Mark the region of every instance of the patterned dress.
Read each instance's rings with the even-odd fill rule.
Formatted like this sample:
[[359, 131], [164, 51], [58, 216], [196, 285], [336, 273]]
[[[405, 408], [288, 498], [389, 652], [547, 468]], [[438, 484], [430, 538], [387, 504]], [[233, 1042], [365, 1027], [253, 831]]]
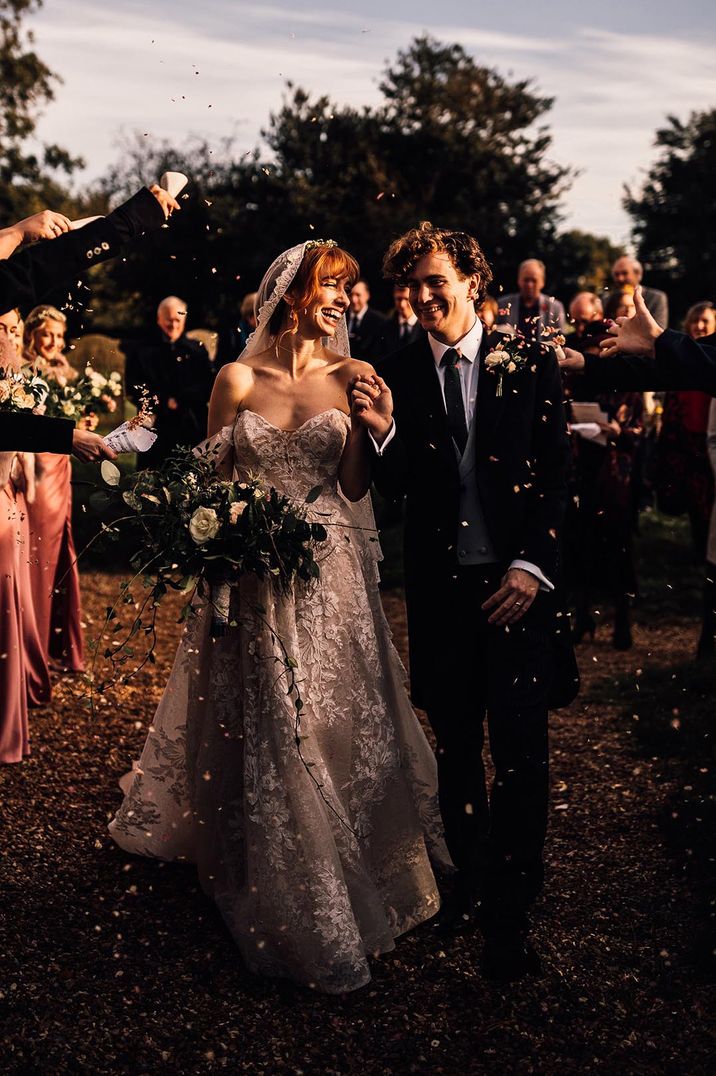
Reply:
[[[254, 412], [242, 411], [222, 435], [234, 451], [236, 478], [254, 474], [299, 501], [319, 483], [323, 490], [310, 511], [328, 524], [329, 540], [320, 547], [321, 579], [285, 598], [251, 576], [233, 590], [231, 619], [239, 625], [218, 641], [210, 639], [208, 610], [201, 604], [180, 644], [176, 661], [125, 800], [110, 827], [114, 840], [129, 852], [196, 862], [203, 886], [217, 903], [248, 967], [259, 974], [289, 977], [323, 991], [337, 993], [359, 988], [371, 978], [367, 958], [394, 948], [394, 938], [435, 914], [440, 902], [428, 854], [448, 864], [437, 804], [435, 759], [409, 702], [403, 671], [380, 602], [375, 547], [355, 524], [352, 510], [339, 491], [337, 474], [350, 420], [341, 410], [331, 409], [314, 416], [295, 431], [282, 431]], [[288, 695], [273, 628], [295, 660], [304, 706], [297, 745], [294, 707]]]

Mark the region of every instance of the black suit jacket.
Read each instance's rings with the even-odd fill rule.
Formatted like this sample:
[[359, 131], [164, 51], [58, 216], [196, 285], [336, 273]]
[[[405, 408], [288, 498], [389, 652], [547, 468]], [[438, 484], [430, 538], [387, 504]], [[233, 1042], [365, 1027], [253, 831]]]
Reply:
[[46, 452], [62, 454], [70, 454], [72, 450], [72, 437], [75, 426], [74, 422], [67, 419], [55, 418], [19, 412], [1, 412], [0, 417], [0, 451], [13, 451]]
[[[385, 318], [368, 306], [359, 324], [355, 333], [349, 333], [350, 351], [352, 357], [374, 364], [382, 356], [381, 343], [385, 327]], [[351, 316], [350, 311], [347, 316], [349, 327], [351, 323]]]
[[695, 341], [683, 333], [667, 330], [655, 340], [655, 358], [625, 355], [603, 356], [585, 355], [585, 377], [588, 388], [594, 391], [610, 390], [631, 391], [699, 390], [716, 396], [716, 334]]
[[406, 347], [420, 339], [423, 335], [424, 331], [418, 322], [408, 327], [404, 338], [401, 340], [399, 319], [394, 315], [390, 315], [384, 320], [382, 338], [380, 342], [380, 359], [386, 358], [402, 348]]
[[158, 202], [148, 189], [144, 188], [107, 216], [52, 240], [41, 241], [17, 252], [8, 259], [0, 260], [0, 315], [17, 306], [25, 313], [39, 302], [46, 293], [65, 280], [72, 280], [95, 264], [114, 257], [120, 252], [123, 245], [136, 239], [144, 232], [158, 228], [164, 223], [164, 214]]
[[[206, 438], [209, 400], [213, 384], [214, 374], [206, 349], [200, 342], [183, 335], [175, 343], [170, 343], [158, 328], [148, 340], [121, 343], [126, 355], [125, 377], [126, 395], [139, 405], [142, 387], [158, 400], [155, 406], [157, 440], [142, 458], [142, 464], [147, 467], [155, 467], [161, 464], [177, 445], [193, 446]], [[168, 402], [172, 397], [178, 405], [177, 409], [169, 409]]]
[[[427, 706], [432, 695], [436, 647], [455, 645], [454, 611], [445, 605], [446, 583], [457, 571], [456, 549], [459, 529], [460, 474], [432, 353], [426, 336], [383, 361], [380, 372], [394, 394], [396, 435], [375, 463], [374, 481], [381, 495], [392, 498], [405, 494], [406, 514], [404, 545], [412, 692], [416, 705]], [[539, 567], [549, 579], [556, 580], [559, 574], [558, 533], [566, 507], [569, 451], [559, 369], [553, 353], [535, 355], [532, 365], [503, 379], [503, 396], [497, 396], [498, 378], [484, 367], [485, 356], [501, 334], [484, 335], [479, 361], [480, 367], [476, 405], [476, 476], [486, 524], [502, 566], [506, 568], [514, 558], [526, 559]], [[540, 604], [554, 616], [553, 600], [542, 594]]]

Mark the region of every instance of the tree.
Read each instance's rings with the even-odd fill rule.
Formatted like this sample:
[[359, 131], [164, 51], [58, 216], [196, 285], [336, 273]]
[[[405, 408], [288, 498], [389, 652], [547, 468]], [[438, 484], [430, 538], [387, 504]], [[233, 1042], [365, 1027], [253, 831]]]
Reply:
[[70, 175], [82, 162], [57, 145], [43, 145], [39, 154], [27, 150], [27, 143], [34, 133], [40, 109], [54, 98], [54, 85], [58, 79], [32, 49], [33, 34], [23, 30], [22, 20], [41, 6], [42, 0], [0, 0], [0, 221], [8, 222], [21, 218], [41, 208], [50, 207], [59, 210], [70, 208], [69, 196], [62, 183], [62, 178]]
[[700, 299], [716, 297], [716, 206], [713, 196], [713, 178], [716, 173], [716, 109], [692, 114], [686, 123], [673, 116], [668, 117], [668, 126], [657, 131], [655, 143], [659, 153], [640, 191], [633, 192], [627, 187], [623, 204], [633, 219], [633, 232], [639, 257], [645, 267], [645, 277], [650, 285], [665, 289], [670, 297], [673, 315], [682, 315], [690, 305]]
[[547, 291], [558, 291], [568, 304], [576, 293], [584, 290], [598, 293], [611, 285], [611, 266], [623, 251], [612, 244], [608, 238], [573, 229], [559, 235], [549, 256]]
[[214, 324], [234, 316], [240, 295], [256, 287], [266, 266], [279, 251], [310, 236], [333, 238], [353, 252], [375, 290], [377, 303], [389, 303], [390, 288], [381, 282], [381, 257], [392, 237], [423, 219], [475, 233], [496, 268], [496, 283], [511, 287], [519, 260], [554, 250], [559, 220], [558, 203], [572, 172], [548, 160], [551, 138], [542, 121], [552, 105], [551, 99], [534, 94], [528, 81], [511, 83], [491, 69], [478, 64], [459, 44], [444, 45], [425, 35], [418, 38], [387, 67], [380, 85], [383, 101], [375, 108], [338, 107], [328, 96], [313, 97], [288, 83], [284, 100], [263, 133], [265, 146], [236, 161], [229, 146], [214, 154], [206, 145], [172, 153], [170, 147], [148, 148], [138, 139], [127, 167], [104, 183], [104, 196], [126, 194], [141, 177], [155, 178], [162, 166], [178, 167], [182, 161], [192, 177], [192, 188], [179, 219], [164, 239], [160, 273], [140, 264], [142, 255], [128, 255], [127, 261], [96, 271], [103, 281], [102, 316], [107, 323], [125, 285], [136, 295], [128, 314], [135, 325], [147, 318], [160, 296], [174, 289], [193, 307], [193, 316]]

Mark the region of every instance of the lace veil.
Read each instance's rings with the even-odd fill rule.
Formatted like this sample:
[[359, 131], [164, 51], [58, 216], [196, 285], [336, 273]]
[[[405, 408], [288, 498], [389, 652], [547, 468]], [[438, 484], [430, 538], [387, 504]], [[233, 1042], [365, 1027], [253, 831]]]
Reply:
[[[257, 325], [236, 361], [241, 361], [251, 355], [259, 353], [269, 348], [275, 339], [270, 330], [270, 323], [272, 316], [287, 292], [297, 273], [306, 252], [316, 246], [335, 246], [334, 241], [309, 240], [284, 251], [270, 265], [259, 286], [255, 302]], [[365, 546], [371, 553], [374, 560], [379, 561], [383, 557], [377, 537], [377, 529], [371, 499], [369, 494], [356, 503], [344, 499], [356, 526], [364, 533]], [[339, 321], [335, 336], [322, 338], [322, 344], [345, 357], [350, 357], [349, 337], [345, 314]]]

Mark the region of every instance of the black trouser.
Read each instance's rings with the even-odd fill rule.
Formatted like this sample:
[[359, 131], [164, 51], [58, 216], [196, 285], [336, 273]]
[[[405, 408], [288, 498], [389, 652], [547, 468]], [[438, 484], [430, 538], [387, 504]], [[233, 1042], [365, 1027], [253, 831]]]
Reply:
[[[541, 596], [522, 621], [507, 630], [490, 625], [480, 605], [500, 586], [501, 571], [495, 566], [460, 568], [449, 590], [449, 644], [438, 643], [435, 701], [426, 711], [437, 740], [440, 804], [449, 851], [460, 872], [460, 882], [475, 887], [480, 904], [481, 920], [486, 934], [524, 932], [527, 928], [527, 911], [543, 885], [542, 852], [547, 825], [548, 777], [547, 694], [551, 677], [551, 650], [548, 621], [541, 623]], [[488, 798], [482, 754], [486, 714], [495, 778]]]

